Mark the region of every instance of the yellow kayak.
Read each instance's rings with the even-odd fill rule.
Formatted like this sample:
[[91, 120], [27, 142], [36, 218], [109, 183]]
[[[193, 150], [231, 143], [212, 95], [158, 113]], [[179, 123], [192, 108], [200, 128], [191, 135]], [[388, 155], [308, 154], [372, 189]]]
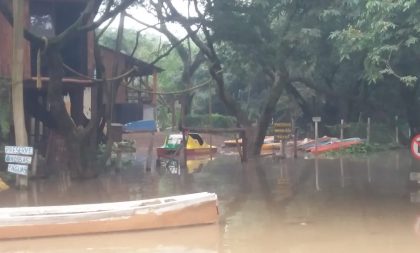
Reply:
[[10, 188], [0, 177], [0, 192], [6, 190]]

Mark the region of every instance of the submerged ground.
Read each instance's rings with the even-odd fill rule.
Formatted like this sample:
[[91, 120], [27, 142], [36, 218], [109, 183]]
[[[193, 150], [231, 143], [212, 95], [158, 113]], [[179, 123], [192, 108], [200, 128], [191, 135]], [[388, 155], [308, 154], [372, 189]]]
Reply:
[[141, 165], [116, 173], [110, 172], [94, 180], [72, 182], [64, 175], [33, 183], [28, 194], [11, 190], [0, 192], [0, 206], [69, 204], [116, 201], [147, 198], [205, 191], [215, 192], [219, 195], [221, 216], [219, 224], [215, 225], [139, 232], [9, 241], [0, 241], [0, 252], [14, 253], [21, 252], [131, 252], [312, 252], [417, 252], [420, 247], [420, 204], [415, 203], [420, 200], [420, 184], [409, 180], [409, 173], [420, 169], [420, 163], [412, 159], [407, 150], [379, 153], [366, 157], [336, 159], [332, 160], [294, 159], [278, 160], [268, 157], [242, 165], [237, 155], [219, 155], [212, 160], [205, 159], [187, 164], [189, 168], [180, 168], [174, 161], [148, 173]]

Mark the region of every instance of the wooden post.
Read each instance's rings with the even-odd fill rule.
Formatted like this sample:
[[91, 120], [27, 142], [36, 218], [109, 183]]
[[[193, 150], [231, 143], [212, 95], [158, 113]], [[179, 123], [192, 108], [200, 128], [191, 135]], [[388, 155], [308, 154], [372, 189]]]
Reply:
[[153, 152], [155, 132], [152, 132], [151, 136], [150, 137], [148, 151], [146, 162], [146, 171], [151, 171], [151, 163], [153, 159]]
[[371, 124], [371, 120], [369, 116], [367, 119], [367, 130], [366, 143], [369, 144], [370, 142], [370, 136]]
[[398, 120], [399, 118], [397, 114], [395, 117], [395, 141], [397, 145], [399, 142], [399, 133]]
[[153, 114], [153, 115], [155, 123], [157, 119], [157, 94], [156, 94], [158, 86], [157, 76], [157, 72], [155, 70], [153, 73], [153, 84], [152, 88], [154, 93], [152, 95]]
[[176, 119], [176, 112], [175, 105], [176, 101], [174, 97], [171, 104], [172, 120], [172, 131], [175, 131]]
[[188, 136], [186, 136], [185, 131], [186, 131], [183, 127], [182, 129], [182, 154], [181, 159], [182, 161], [186, 161], [186, 157], [187, 155], [186, 156], [187, 140]]
[[[28, 146], [28, 141], [27, 132], [25, 126], [24, 99], [23, 94], [23, 86], [24, 44], [23, 31], [25, 22], [24, 15], [24, 0], [15, 0], [13, 3], [13, 11], [14, 23], [13, 27], [12, 70], [12, 100], [13, 118], [16, 146]], [[16, 183], [19, 188], [27, 188], [28, 184], [28, 178], [25, 176], [18, 176], [16, 178]]]
[[282, 153], [282, 158], [285, 159], [286, 157], [286, 149], [287, 143], [285, 139], [283, 139], [281, 140], [282, 146], [281, 145]]
[[241, 135], [242, 143], [242, 162], [246, 162], [247, 160], [247, 155], [248, 149], [247, 151], [248, 144], [247, 135], [246, 137], [246, 132], [244, 131], [243, 130]]

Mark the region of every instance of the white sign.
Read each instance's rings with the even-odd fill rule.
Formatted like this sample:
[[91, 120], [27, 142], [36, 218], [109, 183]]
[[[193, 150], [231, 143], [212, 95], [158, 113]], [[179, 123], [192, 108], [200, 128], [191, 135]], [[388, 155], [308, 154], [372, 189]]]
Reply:
[[314, 122], [321, 122], [321, 117], [313, 117], [312, 120]]
[[8, 172], [10, 172], [16, 174], [27, 176], [28, 174], [28, 165], [12, 164], [8, 164]]
[[5, 146], [5, 152], [6, 154], [21, 155], [33, 155], [33, 147], [15, 146]]
[[410, 172], [410, 179], [411, 181], [415, 181], [420, 182], [420, 172]]
[[410, 195], [410, 199], [411, 203], [420, 203], [420, 192], [411, 192]]
[[31, 164], [32, 160], [32, 157], [30, 156], [12, 155], [6, 154], [5, 158], [5, 162], [8, 163], [12, 163], [27, 164]]

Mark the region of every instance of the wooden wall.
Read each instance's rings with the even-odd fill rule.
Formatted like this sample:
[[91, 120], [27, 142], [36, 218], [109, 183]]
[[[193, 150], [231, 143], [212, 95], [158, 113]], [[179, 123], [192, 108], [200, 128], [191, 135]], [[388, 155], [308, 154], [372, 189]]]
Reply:
[[[10, 78], [11, 74], [12, 56], [12, 28], [2, 14], [0, 14], [0, 76]], [[91, 76], [93, 75], [95, 66], [94, 57], [94, 47], [93, 49], [94, 41], [94, 36], [93, 32], [89, 32], [87, 38], [87, 63], [88, 75]], [[24, 80], [30, 79], [32, 75], [31, 71], [30, 56], [30, 46], [29, 42], [25, 40], [25, 58], [24, 62], [26, 63], [24, 67]], [[26, 27], [30, 26], [29, 25], [29, 1], [37, 2], [41, 2], [43, 0], [25, 0], [25, 5]], [[82, 2], [84, 1], [78, 0], [48, 0], [48, 2]]]
[[[103, 47], [101, 47], [101, 54], [102, 56], [107, 78], [111, 78], [113, 77], [112, 72], [112, 68], [113, 64], [118, 64], [118, 72], [116, 73], [120, 74], [126, 71], [131, 67], [127, 65], [125, 58], [120, 54], [116, 54], [113, 50]], [[125, 103], [127, 102], [127, 98], [126, 87], [121, 85], [120, 85], [117, 92], [115, 99], [116, 104], [117, 103]]]
[[[0, 46], [0, 76], [7, 78], [11, 77], [12, 53], [12, 44], [13, 46], [12, 37], [12, 28], [2, 14], [0, 14], [0, 39], [1, 37]], [[24, 65], [24, 79], [30, 77], [30, 63], [29, 65], [30, 50], [29, 43], [25, 40], [25, 50], [24, 55], [25, 59], [24, 62], [29, 63]], [[28, 17], [29, 10], [29, 6], [28, 1], [30, 0], [25, 0], [25, 16]], [[27, 18], [26, 23], [29, 24], [29, 18]]]

